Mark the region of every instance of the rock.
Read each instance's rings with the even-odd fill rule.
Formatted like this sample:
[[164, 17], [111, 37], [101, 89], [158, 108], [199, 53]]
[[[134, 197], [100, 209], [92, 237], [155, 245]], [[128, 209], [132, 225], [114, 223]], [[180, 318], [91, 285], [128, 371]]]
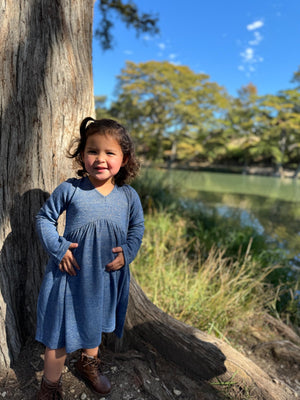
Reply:
[[173, 389], [173, 391], [174, 395], [179, 396], [183, 393], [182, 392], [176, 389]]

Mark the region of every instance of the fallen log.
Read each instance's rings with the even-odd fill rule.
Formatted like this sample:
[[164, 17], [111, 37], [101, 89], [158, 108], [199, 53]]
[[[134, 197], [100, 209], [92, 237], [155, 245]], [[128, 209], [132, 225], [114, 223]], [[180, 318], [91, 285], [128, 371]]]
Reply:
[[119, 351], [126, 350], [130, 346], [134, 347], [139, 340], [150, 344], [162, 355], [179, 366], [188, 376], [202, 380], [209, 380], [215, 377], [222, 381], [227, 382], [233, 378], [237, 385], [250, 389], [256, 399], [267, 400], [289, 400], [297, 398], [297, 393], [283, 382], [276, 380], [276, 383], [260, 368], [252, 361], [225, 342], [173, 318], [154, 305], [146, 296], [133, 277], [131, 281], [129, 305], [126, 321], [124, 339], [114, 342], [115, 349]]
[[280, 361], [284, 361], [296, 365], [294, 364], [300, 365], [300, 347], [291, 342], [287, 340], [275, 340], [268, 342], [262, 343], [254, 346], [253, 351], [255, 354], [270, 354], [275, 360]]

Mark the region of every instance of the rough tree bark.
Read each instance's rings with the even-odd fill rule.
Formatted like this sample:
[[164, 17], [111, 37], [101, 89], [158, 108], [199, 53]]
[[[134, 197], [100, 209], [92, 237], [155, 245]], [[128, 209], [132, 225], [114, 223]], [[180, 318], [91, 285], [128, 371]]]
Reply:
[[22, 345], [28, 336], [34, 333], [36, 301], [45, 262], [45, 256], [36, 238], [34, 231], [34, 216], [45, 199], [47, 192], [51, 192], [59, 183], [72, 174], [70, 162], [64, 154], [73, 133], [78, 130], [79, 123], [85, 116], [94, 114], [91, 52], [93, 9], [94, 0], [0, 0], [0, 57], [1, 95], [0, 102], [1, 128], [0, 211], [0, 247], [1, 251], [0, 266], [0, 368], [6, 368], [16, 358]]

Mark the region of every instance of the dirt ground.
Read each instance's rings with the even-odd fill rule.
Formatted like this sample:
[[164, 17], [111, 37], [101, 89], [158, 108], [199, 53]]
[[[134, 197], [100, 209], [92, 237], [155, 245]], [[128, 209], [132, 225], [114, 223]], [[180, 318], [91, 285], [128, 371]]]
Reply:
[[[63, 375], [63, 385], [64, 399], [69, 400], [73, 399], [88, 400], [104, 399], [111, 400], [152, 400], [157, 399], [202, 400], [224, 399], [214, 387], [205, 382], [197, 381], [186, 376], [174, 365], [167, 362], [152, 349], [146, 354], [133, 350], [123, 353], [114, 353], [107, 349], [102, 349], [103, 371], [111, 381], [113, 391], [107, 396], [101, 396], [91, 391], [74, 373], [74, 364], [79, 356], [79, 352], [72, 353], [67, 360]], [[29, 400], [34, 399], [42, 376], [44, 347], [38, 343], [30, 341], [23, 350], [17, 362], [10, 371], [3, 376], [0, 382], [0, 399]]]
[[[175, 365], [165, 360], [152, 348], [148, 346], [146, 351], [141, 352], [133, 349], [123, 353], [115, 353], [107, 349], [102, 349], [103, 371], [108, 377], [112, 384], [112, 392], [107, 396], [100, 396], [91, 391], [82, 381], [75, 376], [74, 369], [74, 364], [79, 356], [79, 352], [73, 353], [68, 357], [63, 374], [63, 388], [65, 400], [77, 399], [82, 400], [176, 400], [218, 400], [231, 399], [238, 400], [255, 399], [251, 393], [251, 387], [246, 390], [236, 386], [233, 382], [223, 385], [216, 380], [212, 383], [189, 377]], [[42, 375], [44, 346], [32, 340], [25, 346], [18, 360], [9, 371], [0, 376], [0, 399], [27, 400], [35, 399]], [[253, 340], [251, 344], [240, 347], [240, 351], [254, 361], [266, 371], [276, 383], [284, 382], [294, 389], [300, 399], [300, 363], [285, 357], [279, 361], [278, 355], [273, 355], [271, 350], [259, 346], [257, 340]]]

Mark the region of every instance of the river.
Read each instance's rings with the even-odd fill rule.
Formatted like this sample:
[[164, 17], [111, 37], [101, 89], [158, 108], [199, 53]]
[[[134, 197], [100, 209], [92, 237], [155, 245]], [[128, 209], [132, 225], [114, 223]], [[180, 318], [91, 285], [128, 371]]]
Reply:
[[202, 205], [216, 208], [218, 212], [230, 218], [232, 211], [240, 212], [241, 223], [253, 225], [260, 232], [273, 239], [279, 246], [287, 251], [294, 267], [300, 267], [300, 180], [284, 179], [262, 176], [231, 174], [211, 172], [200, 172], [172, 170], [165, 173], [171, 185], [180, 185], [186, 198], [192, 199]]

